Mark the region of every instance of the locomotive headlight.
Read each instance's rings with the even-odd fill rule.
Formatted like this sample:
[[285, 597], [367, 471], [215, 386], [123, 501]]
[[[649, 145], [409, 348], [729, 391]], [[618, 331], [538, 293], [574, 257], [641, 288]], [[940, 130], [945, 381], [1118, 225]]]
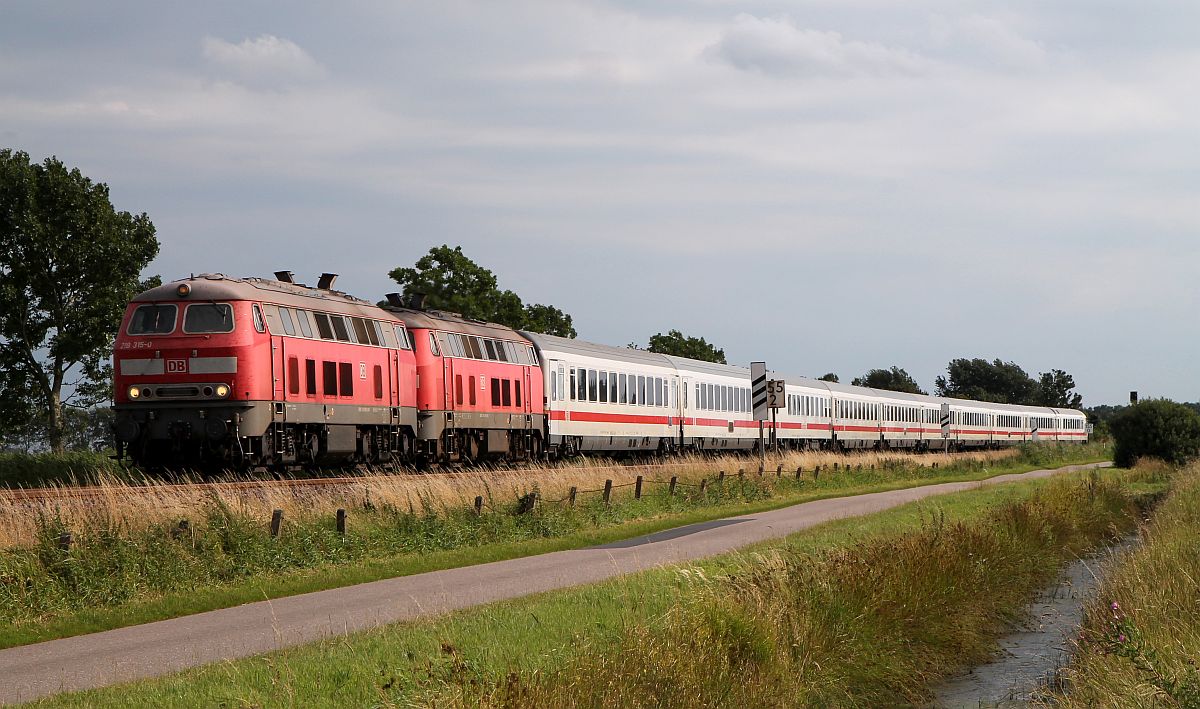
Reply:
[[191, 290], [190, 285], [184, 283], [177, 286], [176, 290], [177, 296], [183, 298], [189, 295]]
[[220, 398], [226, 398], [230, 391], [228, 386], [224, 384], [220, 384], [216, 386], [215, 391], [216, 396]]
[[129, 399], [134, 400], [140, 398], [140, 389], [136, 386], [131, 386], [128, 391], [128, 395]]

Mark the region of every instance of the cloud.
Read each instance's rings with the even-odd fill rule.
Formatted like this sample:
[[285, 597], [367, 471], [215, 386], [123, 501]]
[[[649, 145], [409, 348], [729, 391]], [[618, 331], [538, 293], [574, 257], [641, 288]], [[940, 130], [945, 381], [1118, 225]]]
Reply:
[[323, 77], [326, 70], [302, 48], [290, 40], [265, 34], [253, 39], [246, 39], [237, 44], [213, 37], [205, 37], [202, 42], [203, 56], [212, 64], [228, 72], [240, 80], [254, 82], [288, 80], [307, 80]]
[[1003, 68], [1035, 68], [1041, 66], [1047, 61], [1048, 53], [1042, 43], [1021, 36], [1005, 23], [996, 18], [979, 15], [951, 18], [934, 14], [930, 19], [930, 35], [936, 46], [952, 53], [956, 58]]
[[921, 57], [903, 48], [891, 48], [878, 43], [846, 39], [838, 32], [799, 28], [789, 17], [761, 18], [742, 13], [738, 15], [731, 26], [724, 31], [720, 40], [706, 51], [707, 55], [743, 71], [757, 71], [769, 76], [785, 77], [800, 76], [834, 76], [918, 74], [928, 69], [928, 62]]

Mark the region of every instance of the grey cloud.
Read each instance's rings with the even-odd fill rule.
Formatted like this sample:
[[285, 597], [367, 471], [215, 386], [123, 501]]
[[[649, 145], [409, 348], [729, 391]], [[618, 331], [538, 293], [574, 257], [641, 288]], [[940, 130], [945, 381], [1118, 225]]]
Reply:
[[236, 43], [213, 37], [204, 37], [201, 45], [204, 58], [220, 69], [243, 81], [258, 82], [309, 80], [323, 77], [326, 73], [325, 68], [302, 48], [290, 40], [269, 34], [264, 34], [254, 38], [248, 38]]
[[832, 76], [918, 74], [928, 69], [928, 61], [905, 49], [888, 47], [878, 43], [847, 39], [839, 32], [800, 28], [790, 17], [762, 18], [743, 13], [737, 16], [730, 27], [723, 32], [721, 39], [707, 50], [707, 55], [742, 70], [756, 71], [773, 76]]

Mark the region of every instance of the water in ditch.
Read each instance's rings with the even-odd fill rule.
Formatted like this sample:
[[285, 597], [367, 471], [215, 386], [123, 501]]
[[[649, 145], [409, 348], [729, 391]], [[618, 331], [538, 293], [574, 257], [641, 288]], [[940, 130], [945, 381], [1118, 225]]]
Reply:
[[1060, 671], [1068, 662], [1082, 619], [1084, 604], [1094, 596], [1103, 569], [1114, 556], [1127, 550], [1135, 541], [1130, 539], [1098, 554], [1076, 561], [1065, 568], [1053, 585], [1042, 589], [1028, 609], [1027, 621], [999, 641], [1000, 650], [993, 662], [973, 668], [969, 673], [954, 678], [937, 688], [932, 706], [950, 708], [995, 708], [1026, 707], [1040, 694], [1044, 695], [1047, 689], [1061, 686]]

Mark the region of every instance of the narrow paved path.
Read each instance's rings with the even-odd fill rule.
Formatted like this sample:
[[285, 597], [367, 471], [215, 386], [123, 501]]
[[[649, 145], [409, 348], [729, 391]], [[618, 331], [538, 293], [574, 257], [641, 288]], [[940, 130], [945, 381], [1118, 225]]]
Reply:
[[246, 657], [329, 637], [516, 597], [590, 583], [658, 566], [714, 556], [759, 542], [776, 539], [830, 520], [865, 515], [933, 496], [1110, 464], [1104, 463], [998, 476], [985, 481], [950, 483], [808, 502], [777, 510], [692, 525], [606, 545], [414, 575], [243, 605], [189, 616], [0, 651], [0, 703], [27, 701], [59, 692], [93, 688], [160, 675], [221, 660]]

